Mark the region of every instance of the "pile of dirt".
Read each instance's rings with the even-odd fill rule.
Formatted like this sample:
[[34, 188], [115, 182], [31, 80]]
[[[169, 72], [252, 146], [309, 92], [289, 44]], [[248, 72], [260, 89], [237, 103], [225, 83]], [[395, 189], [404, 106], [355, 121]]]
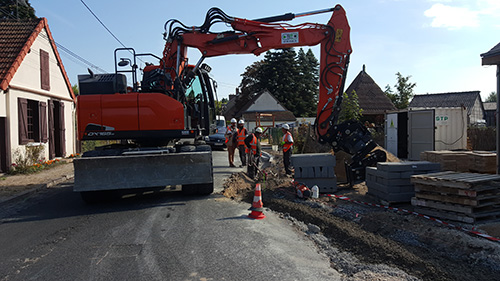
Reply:
[[[344, 274], [347, 280], [414, 280], [414, 277], [425, 280], [496, 280], [500, 272], [500, 243], [490, 241], [411, 214], [358, 204], [325, 196], [318, 199], [307, 199], [297, 198], [290, 178], [284, 175], [282, 162], [279, 155], [274, 155], [273, 165], [266, 170], [267, 177], [261, 176], [258, 181], [252, 180], [243, 173], [234, 174], [226, 181], [223, 193], [226, 197], [251, 203], [254, 195], [255, 184], [259, 182], [262, 184], [264, 206], [282, 214], [283, 218], [289, 219], [297, 225], [307, 225], [304, 230], [331, 259], [333, 267]], [[380, 203], [377, 199], [367, 194], [367, 186], [363, 183], [350, 188], [346, 185], [340, 185], [337, 194], [368, 203]], [[489, 230], [491, 236], [499, 236], [499, 224], [480, 225], [481, 231]], [[347, 262], [338, 258], [347, 255], [353, 255], [358, 262]], [[412, 205], [402, 205], [398, 207], [411, 210]], [[319, 230], [311, 233], [311, 226]]]

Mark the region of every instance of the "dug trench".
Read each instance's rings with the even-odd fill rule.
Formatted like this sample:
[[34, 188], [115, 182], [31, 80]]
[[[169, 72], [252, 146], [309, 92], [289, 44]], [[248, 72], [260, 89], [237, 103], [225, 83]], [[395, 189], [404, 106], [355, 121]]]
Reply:
[[[251, 179], [243, 172], [234, 174], [225, 182], [223, 196], [249, 203], [253, 202], [255, 183], [262, 183], [262, 199], [265, 210], [280, 213], [283, 218], [288, 219], [294, 224], [311, 226], [319, 231], [312, 231], [306, 227], [304, 231], [314, 241], [318, 240], [315, 235], [324, 235], [328, 245], [318, 245], [319, 249], [327, 247], [335, 250], [326, 251], [333, 267], [343, 274], [346, 280], [499, 280], [500, 270], [500, 243], [488, 240], [411, 214], [398, 212], [337, 199], [333, 197], [322, 196], [317, 199], [305, 199], [297, 197], [290, 178], [285, 177], [282, 173], [282, 163], [279, 155], [275, 155], [272, 165], [265, 169], [267, 176], [256, 181]], [[368, 195], [366, 185], [362, 183], [351, 188], [346, 185], [339, 185], [338, 195], [343, 195], [353, 199], [370, 203], [380, 203], [377, 199]], [[479, 226], [481, 232], [487, 230], [489, 235], [499, 236], [499, 223]], [[338, 255], [354, 255], [355, 262], [339, 261]], [[385, 267], [398, 269], [404, 273], [397, 274]], [[412, 209], [410, 204], [397, 207]]]

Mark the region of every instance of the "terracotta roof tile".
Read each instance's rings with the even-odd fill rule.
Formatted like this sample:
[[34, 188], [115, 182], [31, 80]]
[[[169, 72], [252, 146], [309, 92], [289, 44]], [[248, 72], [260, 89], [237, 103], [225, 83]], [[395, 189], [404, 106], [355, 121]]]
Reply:
[[23, 49], [34, 30], [42, 19], [37, 19], [35, 20], [24, 21], [6, 20], [0, 21], [0, 83], [7, 79], [9, 74], [13, 76], [13, 73], [9, 73], [16, 60]]
[[18, 68], [29, 51], [33, 43], [43, 28], [45, 28], [51, 44], [54, 49], [61, 70], [72, 99], [74, 100], [75, 98], [71, 85], [64, 68], [51, 33], [48, 27], [47, 21], [45, 18], [34, 19], [21, 21], [13, 20], [0, 20], [0, 89], [6, 90], [10, 82]]

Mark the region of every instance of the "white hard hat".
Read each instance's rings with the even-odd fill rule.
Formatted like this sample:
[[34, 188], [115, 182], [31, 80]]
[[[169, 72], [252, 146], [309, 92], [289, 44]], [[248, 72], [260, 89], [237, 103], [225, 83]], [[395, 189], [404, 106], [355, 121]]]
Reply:
[[257, 133], [262, 133], [263, 131], [261, 127], [257, 127], [255, 131]]
[[284, 124], [282, 127], [283, 129], [287, 130], [291, 129], [290, 128], [288, 124]]
[[229, 121], [232, 123], [236, 123], [238, 121], [234, 118], [233, 118]]
[[240, 120], [239, 119], [238, 124], [244, 124], [244, 120]]

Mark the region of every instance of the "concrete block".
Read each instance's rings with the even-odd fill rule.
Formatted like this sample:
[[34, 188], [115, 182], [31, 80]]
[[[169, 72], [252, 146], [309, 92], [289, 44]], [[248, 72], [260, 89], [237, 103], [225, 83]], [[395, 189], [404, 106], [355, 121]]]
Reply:
[[382, 171], [397, 172], [419, 171], [432, 170], [440, 170], [441, 168], [440, 164], [426, 161], [416, 161], [412, 162], [381, 162], [377, 163], [377, 169]]
[[292, 155], [291, 160], [293, 166], [296, 167], [314, 167], [321, 166], [334, 167], [336, 163], [336, 161], [335, 156], [329, 153], [317, 153], [315, 154], [302, 154]]
[[368, 171], [368, 168], [371, 168], [369, 172], [373, 175], [377, 177], [379, 177], [389, 179], [400, 179], [401, 177], [401, 173], [399, 172], [391, 172], [378, 170], [377, 168], [369, 167], [368, 166], [366, 171]]
[[368, 190], [373, 190], [388, 194], [405, 193], [415, 193], [413, 184], [393, 185], [391, 186], [382, 184], [377, 182], [369, 181], [370, 182], [366, 182], [366, 183]]
[[407, 185], [411, 185], [410, 177], [406, 178], [393, 179], [389, 179], [378, 177], [377, 176], [376, 182], [383, 185], [390, 186], [398, 186]]

